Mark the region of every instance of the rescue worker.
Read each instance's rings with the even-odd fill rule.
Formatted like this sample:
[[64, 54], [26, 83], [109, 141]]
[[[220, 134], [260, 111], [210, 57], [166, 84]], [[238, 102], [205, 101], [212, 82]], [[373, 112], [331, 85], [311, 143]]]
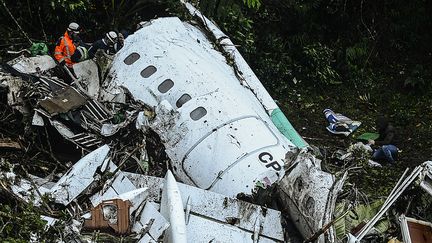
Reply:
[[81, 41], [79, 37], [79, 30], [80, 26], [77, 23], [73, 22], [71, 23], [70, 23], [66, 31], [63, 36], [59, 39], [55, 48], [54, 56], [57, 61], [61, 66], [65, 66], [65, 65], [70, 68], [76, 62], [73, 62], [71, 58], [72, 56], [75, 52], [77, 46]]
[[374, 140], [368, 140], [368, 144], [378, 146], [373, 153], [372, 158], [375, 161], [380, 161], [387, 162], [394, 165], [398, 157], [399, 150], [397, 146], [396, 130], [386, 117], [380, 115], [376, 120], [376, 124], [379, 134], [378, 139]]
[[88, 59], [88, 50], [86, 46], [82, 45], [81, 45], [77, 47], [74, 53], [71, 57], [72, 62], [77, 63], [77, 62], [81, 62]]
[[93, 58], [99, 49], [103, 50], [106, 54], [111, 55], [115, 54], [116, 53], [123, 47], [123, 43], [120, 41], [119, 36], [115, 31], [109, 31], [111, 32], [106, 33], [104, 37], [104, 38], [93, 43], [91, 47], [89, 48], [88, 53], [89, 58]]

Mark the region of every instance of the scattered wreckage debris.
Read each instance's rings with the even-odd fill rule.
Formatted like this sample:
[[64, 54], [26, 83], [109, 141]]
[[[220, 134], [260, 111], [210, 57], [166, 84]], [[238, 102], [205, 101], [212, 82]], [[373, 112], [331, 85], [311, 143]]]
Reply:
[[84, 105], [86, 101], [85, 97], [79, 94], [74, 88], [70, 87], [66, 87], [56, 92], [52, 92], [52, 97], [48, 97], [44, 99], [39, 101], [39, 105], [48, 112], [50, 116], [56, 115], [61, 113], [65, 113], [69, 111], [80, 107]]
[[402, 234], [403, 242], [408, 243], [431, 243], [432, 241], [432, 223], [408, 217], [404, 216], [406, 215], [401, 215], [399, 219], [400, 219], [400, 225]]
[[10, 140], [12, 139], [0, 139], [0, 149], [17, 149], [19, 150], [23, 148], [21, 146], [18, 142], [14, 141]]
[[[68, 227], [78, 227], [79, 231], [98, 230], [115, 233], [119, 235], [133, 233], [134, 237], [144, 242], [155, 242], [167, 236], [173, 242], [183, 242], [210, 241], [214, 239], [224, 242], [242, 242], [251, 238], [254, 242], [284, 242], [284, 236], [281, 220], [281, 212], [271, 209], [245, 202], [219, 194], [176, 182], [172, 174], [168, 171], [166, 179], [118, 170], [113, 177], [104, 182], [104, 187], [90, 198], [92, 207], [86, 207], [84, 203], [76, 204], [75, 199], [84, 202], [89, 199], [81, 196], [95, 189], [94, 183], [99, 183], [98, 178], [102, 170], [108, 173], [116, 171], [116, 166], [110, 159], [108, 146], [104, 145], [81, 159], [58, 182], [39, 184], [44, 180], [37, 179], [38, 188], [34, 188], [26, 179], [16, 181], [13, 172], [2, 172], [2, 179], [13, 180], [16, 184], [11, 184], [11, 189], [15, 195], [29, 202], [33, 201], [37, 206], [42, 199], [32, 196], [32, 191], [37, 190], [44, 196], [50, 196], [54, 201], [67, 207], [69, 212], [76, 211], [70, 215], [75, 218]], [[56, 217], [52, 217], [51, 221], [55, 221]], [[91, 168], [83, 174], [86, 168]]]
[[[84, 84], [86, 79], [78, 77], [70, 85], [58, 80], [47, 70], [33, 67], [40, 64], [29, 62], [18, 67], [16, 63], [11, 63], [7, 71], [16, 78], [21, 78], [19, 92], [23, 101], [21, 106], [26, 107], [24, 100], [31, 102], [27, 114], [33, 109], [38, 115], [34, 115], [35, 125], [44, 126], [48, 124], [53, 127], [65, 138], [87, 152], [92, 151], [105, 141], [112, 141], [140, 115], [140, 130], [153, 130], [161, 139], [167, 153], [172, 162], [168, 166], [172, 168], [178, 178], [187, 183], [230, 196], [235, 196], [240, 193], [251, 194], [257, 184], [267, 187], [284, 177], [285, 152], [297, 146], [306, 147], [305, 142], [296, 132], [240, 55], [233, 58], [239, 61], [234, 74], [232, 67], [225, 62], [225, 57], [215, 49], [202, 30], [177, 18], [161, 18], [130, 36], [125, 47], [114, 57], [111, 69], [109, 64], [104, 67], [103, 75], [100, 96], [91, 96], [89, 91], [90, 83]], [[148, 39], [164, 48], [170, 46], [167, 58], [152, 58], [153, 64], [137, 73], [147, 79], [167, 63], [173, 63], [167, 68], [172, 72], [165, 74], [175, 78], [176, 87], [184, 82], [185, 93], [177, 100], [176, 93], [170, 92], [173, 81], [169, 76], [164, 84], [157, 85], [156, 90], [151, 90], [141, 84], [133, 84], [136, 80], [130, 68], [136, 66], [122, 61], [129, 55], [129, 51], [140, 46], [138, 41], [135, 45], [133, 40], [142, 37], [155, 36], [153, 32], [164, 28], [171, 29], [179, 36], [173, 40], [188, 40], [192, 49], [186, 50], [183, 42], [177, 49], [170, 44], [174, 38], [166, 32], [161, 34], [160, 40]], [[93, 173], [93, 169], [85, 170], [74, 166], [53, 188], [40, 188], [44, 192], [51, 191], [57, 203], [67, 204], [75, 200], [79, 191], [72, 189], [76, 184], [61, 184], [78, 179], [80, 174]], [[116, 123], [110, 118], [119, 112], [118, 106], [130, 105], [134, 103], [132, 113], [126, 113], [125, 124]], [[197, 59], [198, 63], [195, 68], [184, 70], [184, 65], [168, 60], [176, 57], [181, 51], [190, 63]], [[220, 82], [203, 82], [207, 75], [214, 75], [218, 73], [221, 77]], [[195, 89], [188, 80], [196, 80], [202, 89]], [[155, 107], [156, 117], [148, 116], [149, 112], [148, 107]], [[143, 56], [146, 51], [141, 47], [133, 52]], [[208, 167], [209, 159], [219, 161], [214, 167]], [[259, 225], [258, 221], [253, 231], [257, 241]], [[207, 55], [203, 57], [196, 56], [196, 49]], [[216, 158], [208, 157], [209, 152], [220, 157]], [[81, 183], [87, 185], [89, 181], [87, 176]], [[238, 170], [243, 171], [247, 174], [239, 176]], [[202, 40], [201, 45], [197, 44], [196, 37]], [[230, 109], [234, 106], [239, 106], [237, 111]], [[201, 71], [210, 68], [207, 74]], [[111, 113], [101, 114], [107, 109]], [[204, 64], [214, 59], [214, 63]], [[278, 121], [278, 127], [272, 121]], [[284, 129], [284, 135], [278, 129]], [[71, 191], [64, 192], [72, 186]], [[289, 141], [285, 136], [289, 137], [293, 142]], [[94, 70], [89, 73], [98, 73]], [[162, 97], [165, 92], [168, 96]]]
[[[233, 67], [227, 64], [225, 56], [215, 48], [211, 41], [200, 28], [175, 18], [158, 18], [126, 39], [124, 47], [118, 52], [113, 60], [112, 66], [102, 86], [117, 90], [117, 95], [111, 95], [109, 101], [122, 99], [125, 90], [129, 91], [133, 100], [155, 108], [156, 117], [149, 121], [149, 127], [159, 135], [166, 149], [174, 173], [182, 182], [215, 192], [234, 197], [241, 193], [250, 196], [257, 186], [262, 184], [266, 187], [279, 183], [285, 177], [295, 181], [300, 174], [290, 174], [296, 166], [300, 169], [302, 163], [291, 163], [285, 159], [286, 153], [299, 147], [307, 151], [305, 141], [293, 130], [289, 131], [289, 123], [286, 119], [284, 131], [288, 134], [281, 133], [276, 123], [282, 121], [282, 113], [278, 113], [278, 107], [240, 55], [234, 55], [240, 72], [233, 72]], [[318, 191], [304, 190], [305, 198], [315, 198], [308, 201], [319, 206], [304, 207], [302, 202], [295, 198], [292, 189], [286, 190], [287, 199], [297, 211], [293, 218], [310, 216], [323, 217], [326, 203], [328, 196], [314, 196]], [[322, 182], [322, 189], [326, 188], [327, 193], [333, 185], [334, 180], [329, 174], [321, 170], [319, 163], [310, 163], [310, 169], [321, 171], [323, 176], [319, 174], [305, 183], [314, 183], [319, 177]], [[307, 218], [311, 229], [302, 232], [312, 234], [331, 221], [331, 216], [324, 218]], [[204, 19], [211, 29], [205, 29], [215, 35], [223, 34], [208, 19]], [[298, 228], [303, 228], [303, 220], [293, 220]], [[195, 8], [192, 14], [198, 18], [202, 17]], [[238, 52], [233, 46], [225, 45], [232, 51]], [[324, 237], [320, 237], [320, 241], [324, 242]], [[182, 56], [182, 63], [177, 59]], [[305, 188], [314, 187], [308, 184]], [[291, 166], [291, 170], [284, 169]], [[223, 35], [225, 40], [230, 40]]]
[[[414, 168], [411, 173], [407, 176], [408, 168], [407, 168], [381, 207], [377, 214], [373, 217], [362, 227], [354, 235], [349, 233], [347, 237], [348, 237], [348, 242], [360, 242], [369, 232], [378, 221], [389, 209], [402, 194], [415, 180], [419, 179], [421, 183], [428, 179], [425, 175], [430, 174], [432, 166], [432, 161], [428, 161]], [[426, 192], [430, 192], [426, 190]], [[432, 194], [429, 195], [432, 196]], [[432, 237], [432, 235], [429, 236]]]
[[124, 201], [120, 199], [113, 199], [111, 200], [106, 200], [101, 203], [97, 206], [91, 209], [90, 214], [90, 219], [85, 219], [83, 227], [84, 229], [95, 230], [101, 230], [109, 232], [111, 230], [113, 230], [115, 234], [123, 235], [129, 233], [130, 229], [129, 214], [130, 207], [131, 205], [129, 201]]
[[362, 124], [358, 121], [354, 121], [347, 117], [339, 113], [336, 113], [332, 111], [333, 110], [326, 108], [323, 112], [329, 124], [326, 128], [330, 133], [337, 134], [342, 134], [346, 136], [350, 135], [353, 132]]
[[[33, 126], [53, 127], [66, 139], [82, 149], [83, 154], [88, 153], [56, 181], [36, 177], [25, 173], [26, 178], [19, 178], [11, 171], [2, 174], [2, 180], [8, 180], [11, 192], [21, 200], [44, 206], [52, 211], [66, 209], [71, 219], [64, 227], [65, 238], [82, 238], [85, 230], [99, 230], [121, 235], [128, 235], [141, 242], [154, 242], [166, 239], [175, 242], [219, 241], [226, 242], [276, 242], [291, 241], [291, 232], [284, 231], [282, 220], [291, 220], [301, 232], [303, 238], [320, 242], [336, 242], [334, 225], [341, 217], [333, 219], [336, 200], [346, 179], [346, 172], [340, 180], [321, 169], [321, 162], [313, 156], [307, 143], [299, 136], [232, 43], [214, 24], [188, 3], [184, 3], [200, 27], [173, 17], [156, 19], [126, 39], [124, 48], [114, 57], [103, 56], [103, 64], [98, 67], [92, 59], [73, 65], [76, 75], [70, 85], [55, 77], [53, 61], [48, 56], [27, 60], [22, 58], [9, 63], [0, 73], [3, 84], [9, 87], [8, 102], [24, 114], [32, 117]], [[290, 217], [283, 217], [280, 211], [239, 200], [239, 195], [250, 196], [257, 190], [271, 188], [277, 186], [282, 208]], [[165, 179], [125, 171], [125, 161], [133, 161], [135, 171], [148, 172], [151, 163], [160, 165], [159, 177], [169, 167], [177, 178], [186, 184], [177, 183], [169, 170]], [[168, 156], [165, 161], [150, 160], [152, 154], [161, 157]], [[430, 189], [430, 174], [424, 174], [429, 180], [422, 185]], [[156, 144], [160, 148], [150, 150], [146, 147]], [[234, 61], [232, 66], [226, 63], [227, 58]], [[358, 234], [367, 234], [369, 229], [364, 229]], [[371, 220], [366, 226], [374, 226]], [[46, 202], [48, 196], [52, 205]]]

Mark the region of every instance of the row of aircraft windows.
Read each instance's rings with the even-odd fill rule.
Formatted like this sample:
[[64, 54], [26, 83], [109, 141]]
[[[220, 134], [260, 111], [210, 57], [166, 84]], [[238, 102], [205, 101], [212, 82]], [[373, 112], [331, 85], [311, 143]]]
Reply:
[[[200, 119], [206, 115], [207, 113], [206, 109], [203, 107], [199, 107], [190, 112], [190, 117], [195, 121], [196, 121]], [[174, 86], [174, 82], [170, 79], [165, 79], [158, 87], [158, 91], [162, 93], [166, 93], [167, 92]], [[140, 74], [143, 78], [148, 78], [152, 75], [157, 71], [156, 67], [155, 67], [151, 65], [142, 70]], [[124, 59], [124, 63], [127, 65], [131, 65], [137, 61], [140, 57], [141, 56], [137, 53], [133, 52]], [[191, 100], [191, 96], [187, 94], [184, 94], [177, 100], [176, 105], [179, 109], [182, 105]]]

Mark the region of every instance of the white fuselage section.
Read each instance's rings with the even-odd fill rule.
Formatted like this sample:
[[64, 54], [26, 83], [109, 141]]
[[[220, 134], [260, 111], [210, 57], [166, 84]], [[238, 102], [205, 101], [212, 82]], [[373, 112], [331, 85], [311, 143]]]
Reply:
[[127, 38], [124, 46], [115, 57], [109, 76], [109, 82], [128, 90], [134, 99], [156, 108], [156, 119], [150, 126], [159, 134], [173, 163], [173, 172], [183, 182], [230, 196], [234, 196], [241, 192], [250, 194], [258, 182], [269, 186], [284, 176], [285, 154], [295, 146], [278, 131], [271, 121], [262, 105], [250, 90], [243, 86], [224, 56], [216, 49], [199, 28], [173, 17], [157, 19]]

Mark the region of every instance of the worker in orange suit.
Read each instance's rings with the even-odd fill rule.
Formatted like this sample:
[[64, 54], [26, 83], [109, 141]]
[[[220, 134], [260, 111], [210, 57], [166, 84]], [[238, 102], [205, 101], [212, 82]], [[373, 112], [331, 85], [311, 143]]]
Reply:
[[75, 51], [77, 47], [78, 43], [82, 42], [81, 41], [79, 37], [79, 30], [80, 26], [76, 23], [72, 22], [73, 23], [70, 23], [66, 31], [62, 37], [60, 37], [56, 45], [55, 49], [54, 56], [58, 63], [62, 66], [66, 65], [67, 67], [71, 68], [74, 63], [71, 59], [71, 58]]

